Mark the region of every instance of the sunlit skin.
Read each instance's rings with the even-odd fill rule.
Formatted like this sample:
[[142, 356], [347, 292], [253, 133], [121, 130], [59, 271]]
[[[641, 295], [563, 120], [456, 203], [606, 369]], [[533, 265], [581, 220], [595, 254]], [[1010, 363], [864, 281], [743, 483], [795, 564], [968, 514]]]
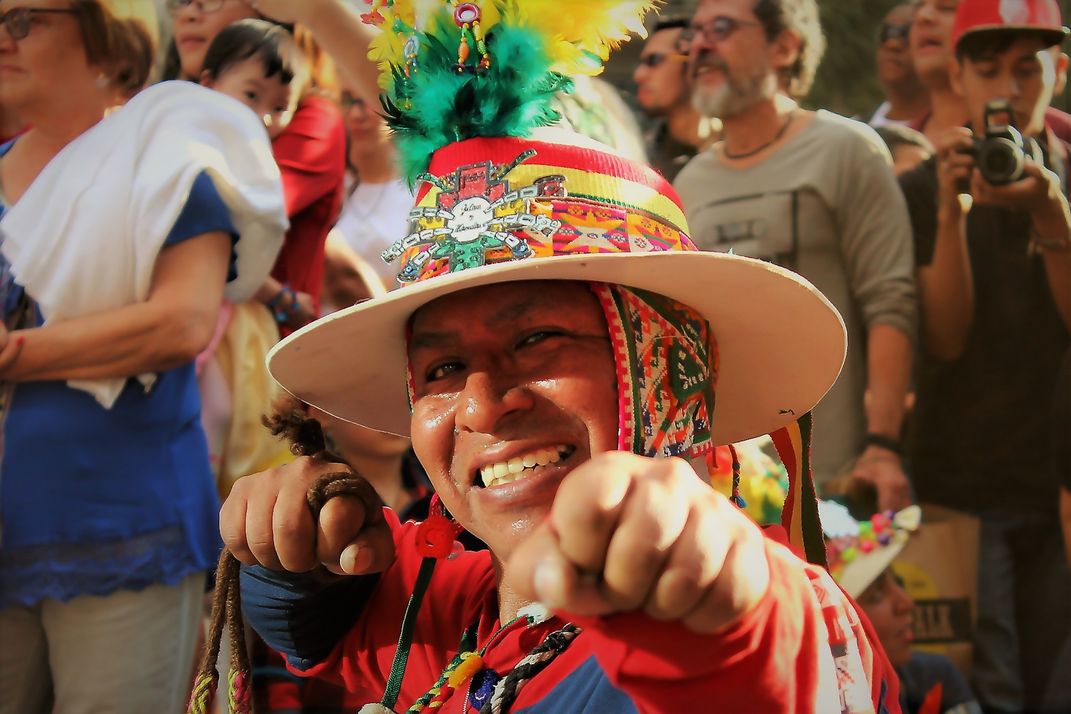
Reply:
[[[760, 100], [772, 95], [775, 85], [763, 93], [759, 86], [772, 70], [786, 66], [788, 58], [781, 43], [766, 43], [765, 33], [753, 11], [753, 0], [705, 0], [699, 4], [691, 23], [693, 27], [703, 26], [718, 16], [724, 16], [750, 23], [739, 27], [723, 41], [710, 42], [700, 32], [691, 40], [690, 67], [695, 103], [702, 113], [709, 115], [720, 115], [723, 119], [749, 107], [752, 99]], [[703, 104], [709, 107], [713, 98], [726, 93], [738, 94], [738, 100], [729, 102], [729, 111], [715, 113], [703, 110]]]
[[906, 171], [912, 169], [930, 156], [932, 152], [927, 149], [917, 145], [904, 143], [897, 145], [891, 149], [891, 153], [893, 161], [893, 172], [898, 176]]
[[[508, 283], [461, 292], [439, 300], [415, 313], [409, 350], [415, 393], [412, 437], [414, 448], [445, 505], [459, 522], [487, 544], [501, 561], [508, 558], [518, 541], [546, 517], [559, 485], [571, 470], [597, 453], [616, 448], [618, 408], [614, 358], [602, 310], [587, 285], [563, 282], [549, 289], [528, 283]], [[562, 462], [538, 468], [533, 476], [508, 484], [483, 489], [478, 470], [483, 466], [563, 444], [573, 450]]]
[[[43, 109], [69, 114], [72, 107], [82, 107], [100, 100], [101, 92], [95, 81], [101, 70], [87, 63], [79, 24], [75, 15], [49, 13], [33, 15], [29, 32], [25, 38], [14, 42], [5, 28], [0, 28], [0, 103], [19, 110], [25, 120]], [[0, 0], [0, 15], [16, 7], [51, 9], [69, 9], [72, 5], [66, 0]]]
[[225, 0], [220, 10], [208, 13], [201, 11], [196, 2], [191, 3], [174, 14], [174, 37], [179, 56], [182, 77], [195, 80], [200, 77], [208, 47], [219, 32], [229, 25], [240, 20], [254, 18], [258, 16], [247, 0]]
[[889, 659], [893, 666], [904, 666], [911, 657], [911, 645], [914, 640], [913, 629], [913, 614], [914, 602], [901, 585], [891, 569], [886, 569], [856, 600], [868, 616]]
[[1044, 128], [1044, 114], [1055, 92], [1061, 91], [1068, 60], [1066, 56], [1049, 47], [1043, 39], [1021, 34], [1001, 54], [994, 53], [975, 60], [964, 57], [962, 62], [951, 61], [949, 68], [952, 87], [964, 99], [972, 128], [976, 134], [983, 134], [985, 129], [985, 103], [997, 99], [1005, 99], [1011, 104], [1016, 125], [1024, 135], [1038, 136]]
[[953, 58], [953, 50], [951, 46], [951, 33], [959, 0], [917, 0], [914, 5], [914, 19], [909, 37], [910, 50], [916, 74], [929, 86], [936, 84], [947, 84], [947, 69], [949, 61]]
[[665, 116], [671, 109], [687, 99], [689, 90], [684, 62], [685, 58], [679, 54], [678, 42], [682, 32], [682, 28], [670, 28], [653, 33], [645, 44], [641, 53], [641, 59], [654, 55], [661, 55], [665, 58], [655, 68], [639, 62], [632, 75], [637, 87], [637, 101], [642, 109], [650, 116]]
[[206, 72], [202, 79], [202, 84], [238, 100], [253, 110], [262, 121], [273, 139], [283, 132], [290, 122], [301, 98], [297, 81], [283, 83], [280, 73], [267, 78], [264, 64], [256, 55], [228, 66], [217, 78], [210, 78]]

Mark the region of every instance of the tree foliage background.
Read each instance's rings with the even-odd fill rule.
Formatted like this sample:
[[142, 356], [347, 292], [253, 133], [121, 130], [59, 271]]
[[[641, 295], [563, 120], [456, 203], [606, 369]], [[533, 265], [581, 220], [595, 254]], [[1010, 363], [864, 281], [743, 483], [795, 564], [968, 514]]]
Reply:
[[[875, 108], [882, 98], [874, 73], [875, 69], [874, 58], [879, 27], [886, 12], [904, 0], [818, 0], [828, 47], [817, 74], [813, 88], [805, 103], [808, 107], [829, 109], [849, 116], [863, 114]], [[610, 61], [606, 77], [628, 95], [634, 90], [631, 75], [643, 41], [635, 41], [628, 44]], [[692, 14], [697, 0], [667, 0], [661, 13]], [[1059, 0], [1065, 24], [1071, 20], [1071, 0]], [[1062, 108], [1068, 107], [1069, 92], [1065, 91], [1054, 103]]]

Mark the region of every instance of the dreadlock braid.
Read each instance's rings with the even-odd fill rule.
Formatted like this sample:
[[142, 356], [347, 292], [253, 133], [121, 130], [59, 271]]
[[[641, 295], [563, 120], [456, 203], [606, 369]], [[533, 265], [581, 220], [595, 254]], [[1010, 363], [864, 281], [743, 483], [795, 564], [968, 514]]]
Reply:
[[504, 678], [497, 683], [491, 696], [480, 709], [480, 714], [508, 714], [520, 691], [526, 683], [550, 665], [572, 642], [583, 630], [570, 623], [558, 630], [549, 634], [542, 643], [529, 652]]

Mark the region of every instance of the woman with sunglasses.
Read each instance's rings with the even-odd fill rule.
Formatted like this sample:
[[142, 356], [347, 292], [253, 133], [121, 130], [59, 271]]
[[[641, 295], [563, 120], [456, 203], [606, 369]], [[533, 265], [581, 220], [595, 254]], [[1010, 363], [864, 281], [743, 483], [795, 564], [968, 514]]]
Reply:
[[[279, 180], [262, 127], [222, 96], [192, 84], [144, 89], [155, 52], [146, 24], [120, 15], [110, 0], [0, 0], [0, 103], [14, 110], [31, 128], [0, 148], [0, 300], [5, 324], [0, 329], [0, 415], [3, 430], [0, 481], [0, 712], [179, 712], [187, 695], [205, 580], [220, 548], [216, 525], [218, 506], [202, 427], [193, 361], [212, 335], [223, 294], [241, 300], [262, 282], [285, 227]], [[126, 6], [142, 13], [151, 5], [138, 2]]]

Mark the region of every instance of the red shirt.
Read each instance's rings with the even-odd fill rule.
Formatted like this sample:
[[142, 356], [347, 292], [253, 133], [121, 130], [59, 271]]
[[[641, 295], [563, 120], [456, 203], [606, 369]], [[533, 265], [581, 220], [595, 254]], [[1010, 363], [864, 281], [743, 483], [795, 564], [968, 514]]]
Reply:
[[[771, 585], [760, 603], [727, 629], [712, 635], [698, 635], [677, 624], [659, 622], [637, 612], [602, 618], [568, 618], [584, 630], [565, 651], [521, 689], [513, 710], [676, 712], [706, 710], [755, 714], [805, 712], [899, 712], [897, 680], [866, 618], [823, 569], [802, 562], [781, 543], [784, 529], [772, 528], [766, 532]], [[538, 625], [521, 621], [503, 628], [498, 620], [497, 579], [488, 553], [467, 553], [439, 563], [418, 616], [409, 661], [396, 710], [404, 710], [431, 687], [458, 648], [463, 629], [478, 621], [478, 647], [485, 647], [483, 666], [504, 674], [551, 632], [564, 626], [564, 613]], [[398, 559], [380, 578], [356, 623], [323, 661], [292, 670], [301, 675], [337, 680], [362, 703], [379, 701], [386, 683], [404, 610], [421, 562], [415, 547], [416, 523], [402, 524], [387, 510], [395, 535]], [[457, 713], [475, 711], [467, 705], [468, 685], [464, 685], [437, 711]]]
[[273, 153], [281, 171], [284, 195], [290, 227], [272, 272], [272, 277], [296, 290], [311, 295], [319, 312], [326, 237], [337, 218], [342, 203], [346, 153], [346, 135], [341, 115], [333, 103], [325, 97], [310, 95], [303, 100], [287, 129], [273, 141]]

